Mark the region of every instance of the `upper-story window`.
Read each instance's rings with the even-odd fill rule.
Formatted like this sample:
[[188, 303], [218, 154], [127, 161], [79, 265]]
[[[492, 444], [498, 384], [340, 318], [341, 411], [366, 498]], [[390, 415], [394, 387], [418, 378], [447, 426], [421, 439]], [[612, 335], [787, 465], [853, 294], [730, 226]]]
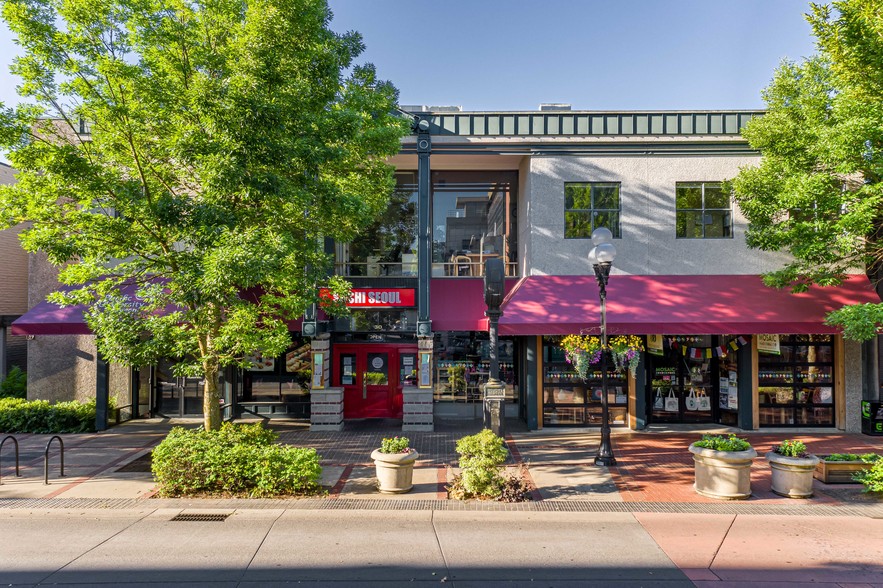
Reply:
[[676, 238], [699, 239], [732, 238], [732, 201], [729, 193], [725, 192], [719, 182], [678, 182], [676, 186]]
[[601, 227], [607, 227], [613, 234], [614, 238], [620, 238], [620, 213], [621, 209], [620, 186], [619, 182], [580, 182], [576, 183], [565, 183], [565, 239], [590, 238], [594, 229]]

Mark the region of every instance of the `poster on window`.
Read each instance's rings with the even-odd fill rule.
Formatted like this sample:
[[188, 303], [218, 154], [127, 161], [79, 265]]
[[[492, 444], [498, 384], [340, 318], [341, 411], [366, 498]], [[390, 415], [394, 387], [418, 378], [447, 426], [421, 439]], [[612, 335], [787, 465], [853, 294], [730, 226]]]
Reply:
[[656, 335], [647, 335], [647, 349], [648, 353], [660, 356], [663, 355], [663, 337], [660, 333]]
[[285, 371], [288, 373], [296, 373], [308, 370], [310, 369], [310, 361], [311, 347], [309, 342], [297, 347], [293, 350], [286, 353], [285, 360]]
[[773, 355], [781, 355], [780, 348], [779, 335], [775, 334], [758, 334], [756, 336], [758, 352]]
[[250, 363], [249, 371], [262, 372], [272, 372], [275, 368], [275, 362], [274, 358], [264, 356], [260, 353], [254, 353], [248, 355], [246, 358]]

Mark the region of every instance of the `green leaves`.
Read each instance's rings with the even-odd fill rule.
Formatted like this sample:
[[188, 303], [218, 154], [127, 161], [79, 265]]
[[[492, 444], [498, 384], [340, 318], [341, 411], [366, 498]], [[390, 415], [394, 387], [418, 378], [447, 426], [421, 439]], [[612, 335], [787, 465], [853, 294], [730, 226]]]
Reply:
[[[384, 209], [395, 182], [386, 159], [398, 152], [400, 138], [409, 131], [407, 122], [392, 113], [398, 96], [392, 84], [378, 80], [372, 65], [353, 65], [364, 47], [358, 34], [338, 35], [328, 29], [330, 13], [324, 0], [262, 0], [247, 4], [222, 0], [1, 0], [4, 18], [26, 51], [14, 68], [22, 79], [21, 93], [37, 106], [0, 111], [0, 143], [20, 172], [18, 185], [0, 189], [0, 228], [29, 221], [21, 240], [28, 251], [44, 253], [62, 268], [59, 279], [80, 288], [62, 297], [66, 301], [93, 304], [86, 318], [98, 337], [99, 350], [111, 361], [140, 364], [164, 355], [183, 357], [187, 367], [240, 365], [245, 353], [281, 353], [288, 344], [285, 322], [298, 317], [317, 299], [317, 285], [325, 281], [333, 260], [324, 252], [324, 238], [349, 241]], [[162, 287], [145, 292], [137, 312], [126, 310], [132, 301], [112, 292], [123, 284], [147, 286], [153, 277], [162, 277]], [[344, 294], [347, 286], [334, 281], [333, 290]], [[206, 407], [218, 400], [206, 393]]]
[[[767, 284], [804, 292], [810, 284], [837, 285], [845, 274], [866, 271], [875, 285], [883, 275], [883, 231], [883, 203], [881, 185], [883, 162], [883, 42], [879, 15], [883, 9], [882, 0], [846, 0], [829, 6], [815, 6], [808, 18], [819, 41], [820, 54], [798, 63], [783, 61], [763, 95], [769, 109], [765, 116], [753, 119], [743, 133], [751, 145], [764, 156], [760, 166], [742, 169], [730, 184], [736, 201], [749, 223], [746, 239], [750, 247], [771, 251], [787, 251], [794, 259], [781, 269], [766, 276]], [[879, 319], [878, 313], [865, 309], [851, 313], [830, 315], [829, 323], [843, 325], [845, 337], [866, 339], [874, 335], [880, 323], [867, 323]]]

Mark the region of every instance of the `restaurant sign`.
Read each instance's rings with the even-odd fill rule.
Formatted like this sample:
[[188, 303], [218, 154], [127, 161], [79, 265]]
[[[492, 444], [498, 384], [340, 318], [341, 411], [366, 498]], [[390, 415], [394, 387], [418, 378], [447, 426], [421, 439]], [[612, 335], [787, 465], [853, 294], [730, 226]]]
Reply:
[[[347, 304], [347, 308], [382, 308], [415, 307], [415, 290], [411, 288], [352, 288]], [[328, 299], [332, 297], [330, 290], [325, 288], [320, 288], [319, 293], [320, 299]]]

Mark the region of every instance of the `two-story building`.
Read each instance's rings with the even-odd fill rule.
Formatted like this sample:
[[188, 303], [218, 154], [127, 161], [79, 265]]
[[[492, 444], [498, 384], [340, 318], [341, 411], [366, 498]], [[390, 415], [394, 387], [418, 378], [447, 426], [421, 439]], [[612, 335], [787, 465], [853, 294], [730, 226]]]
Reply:
[[[255, 357], [250, 371], [226, 374], [225, 386], [230, 412], [311, 417], [316, 428], [339, 428], [346, 419], [403, 418], [406, 427], [431, 426], [433, 419], [481, 416], [482, 386], [489, 372], [489, 338], [483, 291], [485, 261], [499, 258], [505, 269], [507, 294], [499, 324], [500, 377], [506, 386], [506, 414], [524, 419], [529, 428], [600, 425], [601, 388], [597, 369], [586, 382], [576, 377], [558, 342], [563, 334], [599, 334], [599, 291], [588, 256], [594, 228], [610, 228], [617, 254], [607, 288], [607, 332], [640, 336], [647, 347], [635, 376], [611, 373], [608, 397], [612, 425], [641, 428], [653, 422], [726, 424], [750, 430], [769, 426], [822, 427], [859, 431], [859, 401], [879, 399], [877, 347], [845, 341], [824, 320], [827, 313], [847, 303], [880, 301], [864, 275], [853, 276], [841, 287], [793, 294], [764, 287], [759, 274], [782, 266], [785, 255], [749, 250], [745, 242], [746, 221], [720, 183], [760, 159], [739, 132], [759, 111], [623, 112], [573, 111], [563, 104], [528, 112], [464, 112], [457, 108], [401, 107], [415, 117], [414, 131], [394, 160], [398, 184], [387, 211], [353, 243], [327, 243], [337, 272], [352, 281], [351, 317], [331, 319], [318, 312], [306, 316], [287, 353], [277, 358]], [[134, 413], [193, 414], [202, 410], [198, 382], [173, 378], [163, 365], [137, 371], [131, 387]], [[28, 332], [26, 316], [20, 332]]]

